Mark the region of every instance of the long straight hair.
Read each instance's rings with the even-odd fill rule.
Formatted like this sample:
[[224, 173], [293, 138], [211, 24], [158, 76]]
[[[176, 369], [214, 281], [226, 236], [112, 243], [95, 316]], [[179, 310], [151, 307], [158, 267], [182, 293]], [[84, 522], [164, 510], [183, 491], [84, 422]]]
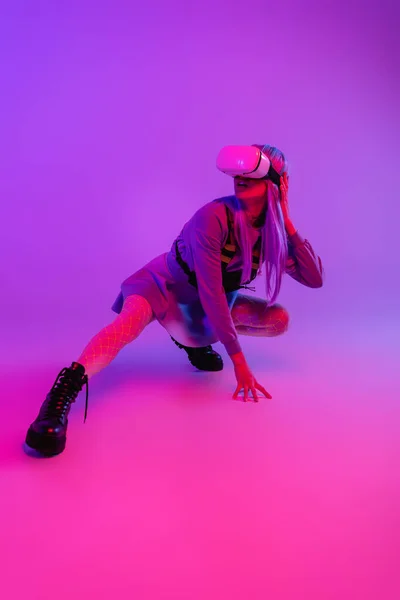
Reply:
[[[262, 266], [265, 260], [266, 270], [266, 293], [268, 303], [273, 304], [277, 298], [280, 290], [282, 278], [286, 267], [288, 255], [288, 246], [280, 200], [280, 192], [278, 186], [266, 178], [267, 183], [266, 198], [266, 214], [265, 223], [261, 232], [262, 236], [260, 264], [258, 274], [262, 274]], [[251, 278], [252, 262], [252, 244], [248, 234], [248, 225], [244, 208], [239, 200], [235, 195], [233, 199], [234, 207], [234, 231], [242, 254], [243, 268], [241, 283], [245, 284]], [[288, 167], [285, 156], [278, 148], [267, 145], [254, 145], [268, 156], [275, 170], [282, 176]]]

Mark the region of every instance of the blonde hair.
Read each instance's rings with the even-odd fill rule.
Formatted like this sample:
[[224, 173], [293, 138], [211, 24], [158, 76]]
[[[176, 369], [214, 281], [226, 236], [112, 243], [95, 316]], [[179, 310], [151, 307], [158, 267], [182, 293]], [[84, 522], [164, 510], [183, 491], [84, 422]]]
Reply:
[[[287, 239], [280, 201], [280, 192], [279, 187], [266, 177], [267, 186], [266, 195], [266, 214], [265, 223], [262, 230], [262, 236], [260, 266], [257, 274], [262, 274], [262, 265], [265, 260], [266, 267], [266, 292], [268, 303], [273, 304], [277, 298], [280, 290], [282, 278], [285, 271], [288, 255]], [[251, 279], [252, 259], [252, 245], [248, 235], [248, 226], [245, 213], [240, 202], [235, 195], [235, 212], [234, 225], [235, 235], [241, 250], [243, 263], [243, 269], [241, 283], [246, 283]], [[281, 175], [288, 170], [288, 166], [285, 156], [278, 148], [267, 145], [255, 145], [269, 158], [274, 169]]]

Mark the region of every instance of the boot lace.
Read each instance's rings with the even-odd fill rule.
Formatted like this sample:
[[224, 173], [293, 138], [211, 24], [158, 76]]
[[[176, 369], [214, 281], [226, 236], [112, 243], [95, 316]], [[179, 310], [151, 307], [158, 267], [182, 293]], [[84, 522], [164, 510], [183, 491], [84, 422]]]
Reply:
[[87, 374], [79, 379], [71, 375], [69, 368], [64, 368], [58, 375], [52, 388], [49, 393], [49, 400], [42, 413], [44, 418], [54, 418], [62, 420], [70, 405], [74, 401], [84, 385], [86, 385], [86, 394], [84, 422], [86, 422], [88, 407], [88, 397], [89, 391]]

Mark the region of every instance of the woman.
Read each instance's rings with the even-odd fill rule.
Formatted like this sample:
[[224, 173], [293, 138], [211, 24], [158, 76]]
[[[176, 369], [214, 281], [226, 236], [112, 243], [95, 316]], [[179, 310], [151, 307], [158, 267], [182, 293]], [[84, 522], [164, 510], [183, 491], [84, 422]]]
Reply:
[[[61, 453], [65, 447], [69, 411], [79, 392], [92, 376], [109, 364], [123, 347], [137, 338], [146, 326], [155, 319], [167, 330], [178, 347], [185, 350], [191, 363], [201, 370], [217, 371], [223, 368], [223, 358], [212, 349], [211, 344], [221, 341], [233, 363], [237, 382], [234, 399], [243, 388], [246, 402], [251, 390], [254, 401], [258, 401], [257, 390], [270, 399], [270, 394], [257, 382], [241, 349], [237, 334], [252, 336], [275, 336], [287, 331], [289, 315], [284, 308], [274, 303], [279, 293], [283, 273], [287, 272], [296, 280], [309, 287], [321, 287], [323, 280], [322, 264], [309, 243], [298, 234], [289, 216], [287, 163], [283, 153], [274, 146], [229, 146], [222, 149], [217, 160], [218, 169], [234, 177], [234, 195], [213, 201], [200, 208], [184, 227], [168, 252], [157, 257], [125, 281], [112, 308], [118, 315], [114, 322], [99, 332], [88, 344], [76, 362], [61, 371], [42, 405], [38, 416], [29, 428], [26, 439], [28, 446], [48, 456]], [[260, 273], [264, 262], [266, 271], [266, 301], [238, 293]], [[88, 399], [86, 394], [85, 420]]]

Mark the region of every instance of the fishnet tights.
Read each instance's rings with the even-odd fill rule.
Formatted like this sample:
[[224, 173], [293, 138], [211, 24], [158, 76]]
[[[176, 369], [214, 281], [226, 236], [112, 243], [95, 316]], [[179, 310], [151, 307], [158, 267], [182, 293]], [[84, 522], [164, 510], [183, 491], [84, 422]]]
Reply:
[[89, 378], [110, 364], [124, 346], [136, 339], [147, 325], [153, 321], [154, 317], [151, 307], [146, 299], [137, 295], [131, 295], [126, 298], [121, 312], [115, 320], [94, 336], [85, 348], [77, 361], [85, 367], [85, 370]]
[[241, 335], [256, 337], [273, 337], [283, 334], [288, 328], [289, 320], [289, 316], [286, 310], [278, 304], [268, 306], [267, 301], [260, 298], [247, 296], [239, 293], [231, 310], [232, 317], [236, 330]]
[[[147, 325], [151, 323], [155, 318], [150, 305], [146, 299], [138, 295], [130, 295], [125, 301], [121, 312], [113, 322], [104, 328], [92, 338], [83, 351], [77, 361], [84, 366], [89, 378], [110, 364], [124, 346], [137, 338]], [[289, 317], [285, 309], [277, 304], [268, 306], [266, 301], [262, 299], [238, 294], [232, 309], [232, 316], [237, 332], [242, 335], [257, 337], [272, 337], [282, 334], [287, 330]]]

